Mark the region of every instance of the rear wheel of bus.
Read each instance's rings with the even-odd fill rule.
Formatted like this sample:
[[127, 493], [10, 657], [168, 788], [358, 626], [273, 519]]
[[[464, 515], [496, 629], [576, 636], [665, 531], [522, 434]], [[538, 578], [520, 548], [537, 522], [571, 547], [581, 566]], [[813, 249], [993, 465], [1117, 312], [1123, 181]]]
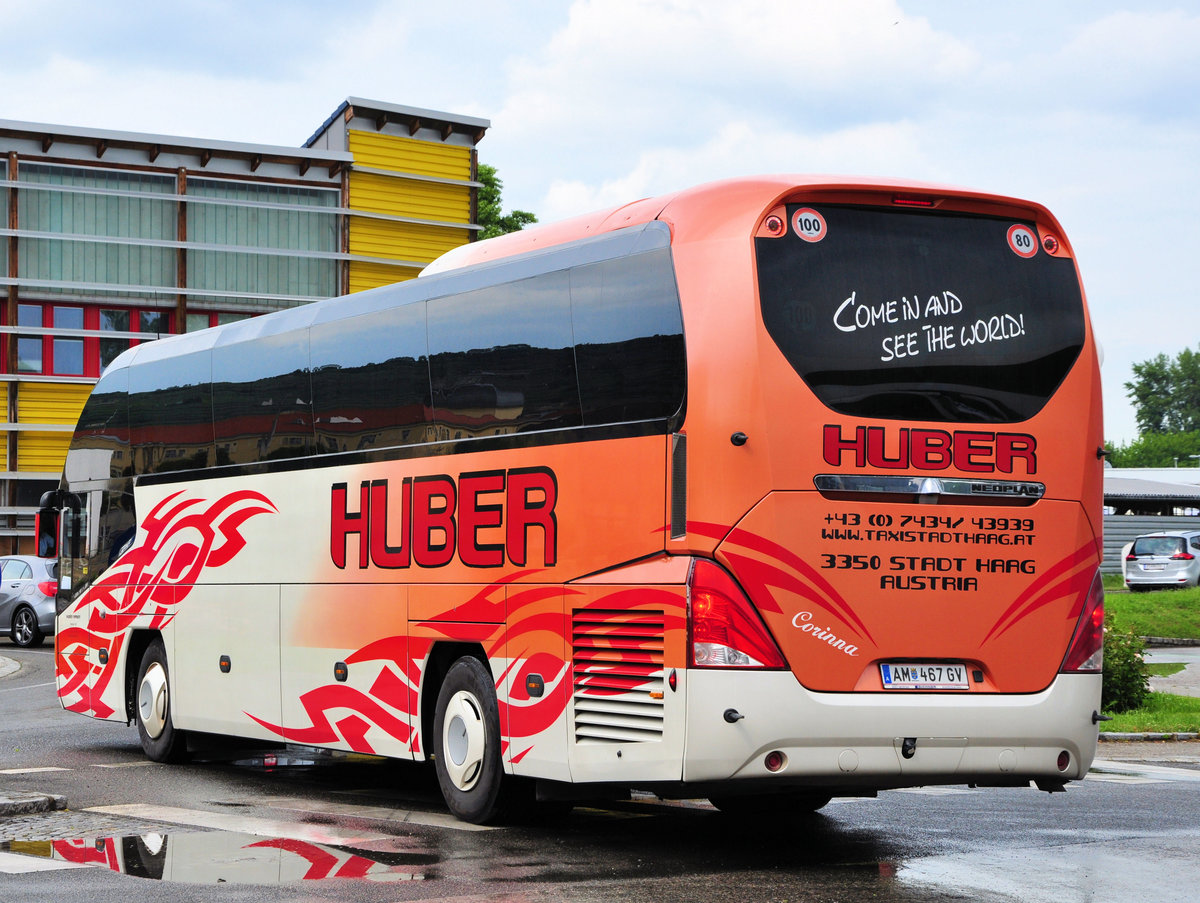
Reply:
[[178, 761], [186, 753], [186, 741], [183, 732], [176, 730], [173, 724], [166, 650], [160, 637], [152, 641], [143, 654], [138, 674], [136, 698], [136, 718], [139, 735], [144, 752], [150, 759], [160, 762]]

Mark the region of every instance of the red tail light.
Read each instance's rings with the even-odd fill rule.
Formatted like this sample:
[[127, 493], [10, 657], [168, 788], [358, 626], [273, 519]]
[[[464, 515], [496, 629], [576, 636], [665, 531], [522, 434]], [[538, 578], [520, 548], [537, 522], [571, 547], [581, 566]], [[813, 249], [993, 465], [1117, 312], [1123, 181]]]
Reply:
[[695, 667], [725, 667], [779, 669], [786, 667], [784, 659], [753, 606], [731, 576], [716, 563], [705, 560], [696, 560], [689, 577], [690, 645], [690, 664]]
[[931, 208], [935, 207], [937, 203], [936, 199], [927, 196], [909, 195], [902, 195], [898, 194], [893, 196], [892, 203], [898, 206], [912, 207]]
[[1103, 664], [1104, 592], [1100, 574], [1097, 570], [1075, 630], [1069, 649], [1060, 670], [1064, 672], [1101, 672]]
[[1136, 561], [1138, 557], [1137, 555], [1131, 553], [1126, 556], [1125, 561]]
[[1177, 553], [1171, 556], [1171, 560], [1194, 560], [1195, 556], [1187, 551]]
[[39, 590], [46, 596], [56, 596], [58, 585], [56, 581], [42, 581], [37, 584]]

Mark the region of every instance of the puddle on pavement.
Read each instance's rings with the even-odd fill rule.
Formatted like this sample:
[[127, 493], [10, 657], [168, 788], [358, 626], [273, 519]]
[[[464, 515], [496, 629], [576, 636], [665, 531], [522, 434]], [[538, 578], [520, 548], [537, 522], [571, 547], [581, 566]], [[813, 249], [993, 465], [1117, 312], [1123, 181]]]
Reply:
[[384, 839], [366, 847], [331, 845], [289, 838], [271, 838], [228, 831], [209, 831], [193, 833], [152, 833], [115, 838], [2, 842], [0, 851], [83, 865], [92, 865], [135, 877], [179, 883], [202, 884], [232, 883], [262, 886], [331, 879], [359, 879], [382, 883], [433, 879], [437, 855], [394, 847], [411, 844], [401, 839]]

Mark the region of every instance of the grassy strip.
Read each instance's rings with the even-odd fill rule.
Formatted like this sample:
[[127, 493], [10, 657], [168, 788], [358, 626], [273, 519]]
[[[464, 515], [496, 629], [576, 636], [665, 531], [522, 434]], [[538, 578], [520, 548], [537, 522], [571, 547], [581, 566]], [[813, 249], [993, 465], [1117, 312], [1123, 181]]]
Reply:
[[1132, 631], [1135, 635], [1175, 638], [1200, 638], [1200, 588], [1190, 588], [1141, 593], [1116, 593], [1108, 595], [1105, 600], [1106, 611], [1111, 614], [1117, 629]]
[[1181, 672], [1186, 667], [1184, 663], [1164, 662], [1159, 663], [1146, 663], [1146, 672], [1151, 676], [1160, 677], [1166, 677]]
[[1101, 724], [1100, 729], [1104, 732], [1142, 732], [1163, 733], [1200, 731], [1200, 698], [1159, 692], [1151, 692], [1144, 708], [1112, 716], [1113, 720]]
[[1102, 577], [1103, 586], [1106, 591], [1121, 590], [1125, 589], [1123, 575], [1119, 574], [1103, 574]]

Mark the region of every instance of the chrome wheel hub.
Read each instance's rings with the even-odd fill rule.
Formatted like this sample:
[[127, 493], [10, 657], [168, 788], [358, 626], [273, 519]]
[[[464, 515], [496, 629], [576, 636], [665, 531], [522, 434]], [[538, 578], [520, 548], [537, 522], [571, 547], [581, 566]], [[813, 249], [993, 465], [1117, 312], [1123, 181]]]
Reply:
[[148, 736], [152, 739], [157, 739], [166, 727], [168, 702], [167, 674], [161, 664], [156, 662], [150, 665], [142, 679], [138, 693], [138, 710], [140, 720]]
[[461, 791], [470, 791], [477, 783], [482, 771], [486, 739], [486, 731], [479, 703], [473, 695], [465, 691], [458, 691], [451, 699], [447, 707], [444, 721], [442, 743], [445, 769], [454, 786]]

